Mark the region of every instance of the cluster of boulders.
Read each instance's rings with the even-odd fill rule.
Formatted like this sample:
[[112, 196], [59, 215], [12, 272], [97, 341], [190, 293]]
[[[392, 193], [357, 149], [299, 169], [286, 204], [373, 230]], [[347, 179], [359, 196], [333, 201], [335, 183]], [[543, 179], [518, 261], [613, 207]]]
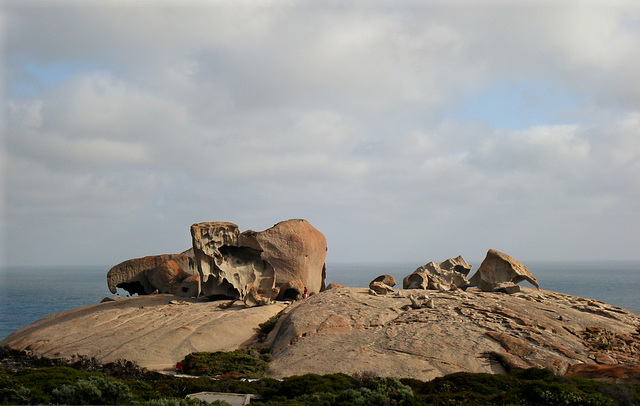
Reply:
[[269, 304], [274, 300], [299, 299], [310, 293], [316, 293], [324, 289], [326, 274], [325, 261], [327, 246], [325, 236], [305, 220], [295, 219], [281, 222], [266, 230], [257, 232], [251, 230], [240, 232], [236, 224], [225, 222], [208, 222], [191, 225], [192, 248], [180, 254], [167, 254], [134, 259], [122, 262], [109, 270], [107, 280], [110, 291], [115, 294], [119, 287], [132, 294], [168, 293], [186, 297], [195, 297], [202, 295], [211, 298], [228, 298], [242, 300], [248, 306]]
[[[305, 220], [295, 219], [281, 222], [266, 230], [257, 232], [251, 230], [240, 232], [237, 225], [229, 222], [206, 222], [193, 224], [190, 229], [193, 247], [179, 254], [166, 254], [133, 259], [120, 263], [109, 270], [107, 277], [108, 287], [112, 293], [117, 293], [117, 288], [121, 288], [132, 294], [166, 293], [184, 297], [204, 296], [212, 299], [225, 298], [241, 300], [248, 306], [265, 305], [275, 300], [297, 300], [325, 289], [326, 271], [325, 263], [327, 244], [324, 235]], [[403, 289], [426, 289], [446, 291], [476, 286], [483, 291], [515, 293], [520, 290], [516, 283], [526, 280], [538, 287], [537, 281], [524, 265], [505, 254], [490, 249], [487, 256], [474, 276], [467, 279], [472, 267], [460, 256], [439, 263], [431, 262], [418, 268], [403, 280]], [[370, 294], [386, 295], [394, 292], [395, 280], [392, 275], [383, 275], [370, 282]], [[327, 289], [335, 287], [332, 283]]]
[[[403, 289], [428, 289], [442, 292], [459, 289], [464, 290], [470, 287], [478, 287], [481, 291], [515, 293], [521, 290], [517, 284], [526, 280], [539, 289], [538, 281], [525, 266], [508, 255], [495, 250], [490, 249], [476, 273], [469, 280], [467, 277], [472, 268], [461, 256], [449, 259], [440, 263], [430, 262], [418, 268], [414, 272], [403, 279]], [[372, 280], [369, 286], [369, 293], [373, 295], [385, 295], [395, 292], [393, 286], [397, 283], [392, 275], [381, 275]], [[419, 305], [415, 298], [411, 298], [413, 308], [425, 307], [422, 305], [428, 302], [427, 298]]]

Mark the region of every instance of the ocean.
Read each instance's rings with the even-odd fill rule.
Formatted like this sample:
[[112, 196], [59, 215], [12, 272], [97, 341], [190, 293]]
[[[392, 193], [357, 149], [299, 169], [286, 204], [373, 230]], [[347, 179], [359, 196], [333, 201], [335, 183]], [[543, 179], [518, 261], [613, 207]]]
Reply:
[[[112, 296], [107, 287], [106, 280], [107, 266], [86, 266], [84, 267], [54, 267], [46, 268], [24, 267], [7, 267], [2, 269], [0, 275], [0, 341], [12, 332], [48, 315], [70, 309], [100, 302], [105, 296]], [[640, 262], [526, 262], [526, 266], [538, 280], [541, 288], [588, 298], [596, 299], [640, 313]], [[366, 287], [371, 280], [380, 274], [390, 274], [395, 277], [400, 288], [404, 277], [423, 264], [419, 263], [327, 263], [327, 283], [336, 282], [345, 286]], [[471, 275], [482, 261], [470, 262], [474, 266]], [[126, 296], [126, 291], [119, 290], [119, 296]], [[531, 286], [526, 282], [522, 282], [522, 286]]]

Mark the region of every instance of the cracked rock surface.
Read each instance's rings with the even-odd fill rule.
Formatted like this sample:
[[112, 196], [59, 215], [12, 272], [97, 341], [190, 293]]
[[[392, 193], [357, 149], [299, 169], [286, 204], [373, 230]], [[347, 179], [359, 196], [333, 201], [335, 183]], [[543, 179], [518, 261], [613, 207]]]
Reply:
[[[270, 336], [273, 359], [268, 375], [276, 378], [313, 372], [320, 374], [337, 372], [352, 373], [373, 372], [380, 376], [410, 377], [425, 380], [460, 371], [502, 373], [514, 368], [542, 367], [563, 375], [574, 364], [611, 364], [640, 363], [639, 340], [640, 315], [602, 302], [544, 290], [525, 288], [518, 293], [483, 292], [477, 289], [443, 292], [429, 291], [429, 296], [435, 303], [434, 307], [411, 308], [409, 295], [420, 295], [425, 290], [402, 290], [399, 296], [372, 296], [362, 288], [336, 288], [295, 303], [283, 312], [278, 325]], [[594, 345], [596, 335], [587, 331], [601, 332], [602, 338], [616, 345]]]

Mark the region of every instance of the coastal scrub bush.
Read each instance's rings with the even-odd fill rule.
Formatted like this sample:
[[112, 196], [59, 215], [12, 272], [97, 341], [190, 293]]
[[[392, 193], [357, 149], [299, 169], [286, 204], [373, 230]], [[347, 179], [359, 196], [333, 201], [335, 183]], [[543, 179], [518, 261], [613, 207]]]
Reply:
[[130, 388], [125, 384], [119, 381], [111, 380], [96, 376], [91, 376], [86, 379], [77, 380], [73, 385], [63, 385], [52, 390], [52, 400], [57, 403], [80, 405], [111, 405], [127, 404], [131, 402], [132, 398], [132, 394]]
[[267, 353], [261, 353], [252, 349], [239, 349], [231, 352], [204, 352], [192, 353], [186, 356], [182, 363], [185, 372], [192, 375], [221, 376], [236, 378], [260, 378], [267, 370], [271, 355]]
[[213, 406], [230, 406], [227, 402], [217, 400], [212, 402], [206, 402], [199, 399], [183, 398], [161, 398], [157, 399], [153, 399], [142, 404], [145, 406]]
[[357, 380], [342, 373], [336, 373], [327, 375], [309, 374], [287, 377], [282, 381], [278, 395], [286, 396], [288, 398], [295, 398], [306, 394], [321, 393], [325, 392], [334, 393], [348, 389], [354, 389], [358, 387]]
[[274, 315], [265, 322], [260, 324], [259, 325], [258, 339], [260, 340], [264, 340], [272, 330], [273, 330], [279, 319], [279, 315]]

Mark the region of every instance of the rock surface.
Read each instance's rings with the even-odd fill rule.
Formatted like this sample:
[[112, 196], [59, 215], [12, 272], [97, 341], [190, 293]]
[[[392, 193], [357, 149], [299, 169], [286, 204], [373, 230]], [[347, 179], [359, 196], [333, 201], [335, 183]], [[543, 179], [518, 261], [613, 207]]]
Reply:
[[616, 379], [627, 379], [635, 370], [607, 366], [640, 365], [640, 315], [602, 302], [549, 291], [525, 288], [519, 293], [482, 292], [478, 289], [446, 291], [401, 290], [394, 295], [371, 296], [366, 288], [337, 287], [296, 302], [246, 308], [239, 302], [207, 302], [168, 295], [133, 297], [97, 304], [52, 315], [9, 335], [0, 344], [50, 357], [71, 357], [76, 354], [94, 357], [103, 362], [124, 359], [135, 361], [150, 369], [170, 369], [189, 352], [227, 350], [250, 345], [257, 339], [258, 325], [284, 309], [276, 326], [262, 345], [269, 346], [274, 357], [267, 375], [276, 378], [307, 373], [374, 373], [380, 376], [409, 377], [426, 380], [458, 371], [501, 373], [513, 368], [544, 367], [561, 374], [570, 373], [594, 374], [594, 367], [573, 367], [578, 364], [598, 364], [600, 370]]
[[255, 337], [258, 324], [263, 323], [286, 307], [283, 303], [246, 309], [240, 301], [224, 310], [220, 305], [228, 301], [207, 301], [179, 298], [174, 295], [157, 295], [126, 298], [78, 308], [51, 315], [9, 335], [0, 344], [51, 358], [71, 358], [75, 355], [94, 357], [102, 363], [123, 359], [134, 361], [143, 367], [153, 370], [170, 370], [189, 353], [200, 351], [231, 351], [248, 343]]
[[222, 222], [208, 222], [191, 225], [192, 241], [196, 265], [201, 278], [202, 294], [210, 297], [221, 296], [242, 299], [251, 292], [251, 302], [261, 301], [260, 295], [266, 299], [274, 299], [278, 296], [280, 287], [288, 283], [296, 286], [300, 284], [311, 293], [318, 292], [324, 288], [325, 278], [325, 261], [327, 246], [325, 236], [305, 220], [297, 219], [281, 222], [262, 232], [248, 231], [240, 233], [237, 224]]
[[424, 290], [403, 290], [400, 297], [368, 295], [367, 289], [338, 287], [293, 304], [282, 313], [278, 324], [270, 336], [273, 359], [268, 375], [276, 378], [313, 372], [319, 374], [343, 372], [348, 374], [374, 372], [380, 376], [410, 377], [425, 380], [460, 371], [498, 373], [514, 368], [543, 367], [563, 375], [572, 364], [598, 362], [603, 351], [590, 344], [584, 333], [589, 328], [598, 328], [629, 340], [631, 344], [606, 351], [611, 363], [640, 363], [640, 315], [597, 301], [549, 291], [524, 288], [522, 292], [510, 295], [473, 289], [444, 292], [430, 291], [428, 296], [435, 306], [412, 309], [409, 295], [424, 295]]
[[488, 292], [501, 291], [508, 293], [515, 293], [521, 290], [516, 284], [526, 280], [537, 288], [540, 288], [536, 279], [525, 266], [508, 255], [498, 251], [490, 249], [477, 271], [469, 281], [472, 286], [477, 286], [480, 290]]

